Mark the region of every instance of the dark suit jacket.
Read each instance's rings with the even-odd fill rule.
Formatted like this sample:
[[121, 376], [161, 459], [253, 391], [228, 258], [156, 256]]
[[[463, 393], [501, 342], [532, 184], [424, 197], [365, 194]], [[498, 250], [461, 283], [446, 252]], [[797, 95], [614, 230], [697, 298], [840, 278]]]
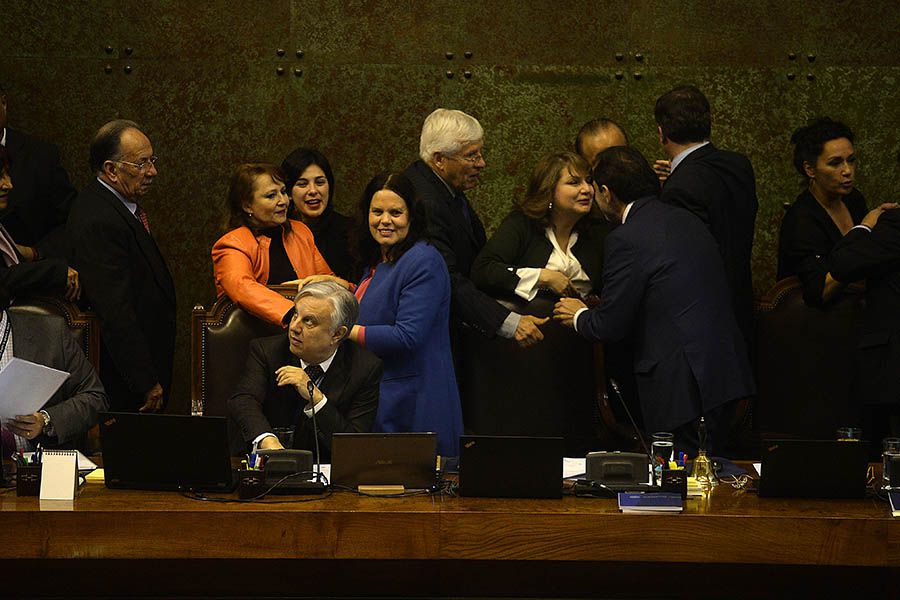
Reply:
[[351, 282], [357, 282], [361, 275], [361, 271], [356, 265], [350, 251], [350, 238], [353, 226], [353, 219], [333, 210], [330, 202], [325, 212], [318, 220], [307, 224], [313, 234], [317, 248], [336, 275]]
[[[520, 279], [510, 268], [545, 268], [553, 249], [552, 245], [546, 236], [544, 228], [519, 210], [515, 210], [507, 216], [479, 254], [472, 267], [471, 279], [480, 288], [493, 295], [508, 295], [513, 293]], [[602, 278], [603, 244], [608, 228], [605, 222], [587, 222], [580, 229], [577, 241], [572, 250], [591, 282], [595, 293], [599, 291]]]
[[13, 248], [20, 263], [7, 266], [0, 255], [0, 285], [5, 287], [13, 298], [35, 292], [56, 293], [62, 293], [66, 290], [68, 266], [65, 260], [60, 258], [44, 258], [34, 262], [26, 261], [16, 248]]
[[725, 403], [754, 394], [755, 388], [744, 342], [734, 320], [724, 273], [714, 240], [702, 223], [685, 211], [648, 197], [635, 202], [624, 224], [614, 229], [606, 238], [601, 305], [579, 315], [577, 331], [591, 341], [607, 342], [632, 337], [634, 342], [634, 369], [645, 425], [648, 431], [670, 431]]
[[472, 326], [488, 337], [493, 337], [511, 312], [479, 290], [469, 278], [472, 265], [478, 253], [487, 241], [483, 223], [463, 195], [463, 201], [468, 207], [469, 219], [467, 224], [458, 198], [453, 195], [434, 171], [421, 159], [410, 165], [404, 173], [412, 182], [417, 193], [426, 206], [428, 219], [428, 230], [431, 242], [443, 256], [448, 268], [451, 284], [451, 318], [454, 323], [464, 322]]
[[866, 306], [861, 333], [858, 344], [860, 364], [860, 395], [863, 402], [873, 404], [900, 404], [900, 208], [883, 212], [871, 233], [862, 228], [853, 229], [835, 244], [831, 256], [832, 276], [839, 281], [848, 282], [866, 278]]
[[40, 436], [33, 442], [50, 447], [83, 448], [85, 435], [90, 428], [97, 423], [97, 413], [108, 409], [108, 401], [100, 380], [69, 332], [63, 319], [59, 317], [21, 313], [12, 308], [8, 313], [12, 327], [13, 353], [15, 357], [70, 373], [69, 377], [63, 385], [42, 408], [48, 412], [56, 437]]
[[175, 287], [167, 266], [154, 240], [118, 198], [95, 179], [80, 193], [72, 207], [68, 223], [73, 265], [79, 271], [83, 289], [83, 299], [97, 312], [101, 327], [101, 376], [113, 410], [135, 410], [143, 404], [143, 395], [159, 381], [167, 399], [171, 384], [175, 337]]
[[37, 247], [41, 256], [64, 258], [68, 249], [65, 238], [65, 225], [71, 204], [76, 195], [76, 191], [71, 184], [67, 174], [60, 164], [59, 152], [55, 146], [13, 129], [7, 128], [6, 148], [10, 158], [10, 174], [14, 187], [9, 196], [9, 209], [0, 219], [17, 243]]
[[711, 143], [690, 153], [669, 176], [664, 185], [661, 198], [663, 202], [688, 209], [706, 224], [718, 245], [719, 252], [724, 262], [725, 271], [738, 324], [748, 343], [753, 339], [753, 293], [750, 261], [758, 206], [754, 173], [750, 161], [743, 155], [715, 148]]
[[[777, 280], [796, 275], [802, 281], [804, 301], [809, 305], [817, 306], [822, 305], [822, 294], [825, 284], [826, 274], [830, 272], [830, 254], [833, 247], [843, 236], [840, 230], [825, 210], [808, 190], [804, 190], [787, 211], [782, 221], [779, 236]], [[854, 188], [850, 194], [842, 199], [849, 211], [855, 225], [860, 223], [867, 213], [866, 200], [860, 192]]]
[[[283, 366], [300, 366], [300, 360], [290, 352], [288, 337], [284, 333], [275, 336], [252, 340], [246, 368], [242, 378], [228, 404], [229, 415], [239, 426], [243, 440], [249, 443], [264, 432], [271, 432], [273, 427], [296, 425], [294, 448], [314, 450], [312, 422], [301, 410], [308, 404], [292, 386], [276, 386], [275, 370]], [[320, 390], [329, 400], [316, 414], [316, 423], [323, 463], [329, 461], [332, 433], [371, 431], [377, 410], [382, 372], [382, 363], [375, 355], [351, 342], [345, 340], [340, 346], [331, 365], [323, 378]]]

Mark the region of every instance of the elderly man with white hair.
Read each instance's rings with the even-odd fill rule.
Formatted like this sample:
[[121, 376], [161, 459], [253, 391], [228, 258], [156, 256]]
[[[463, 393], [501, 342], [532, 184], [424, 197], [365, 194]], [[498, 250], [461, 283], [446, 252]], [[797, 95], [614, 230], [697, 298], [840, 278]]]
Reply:
[[522, 346], [529, 346], [544, 338], [539, 327], [548, 320], [512, 312], [476, 288], [469, 278], [472, 262], [487, 241], [483, 224], [464, 193], [477, 186], [485, 166], [483, 129], [475, 118], [461, 111], [439, 108], [425, 118], [420, 139], [420, 158], [408, 167], [404, 174], [412, 181], [428, 212], [428, 229], [432, 243], [443, 255], [449, 270], [452, 290], [451, 331], [453, 338], [457, 337], [453, 331], [462, 321], [489, 337], [496, 335], [514, 339]]

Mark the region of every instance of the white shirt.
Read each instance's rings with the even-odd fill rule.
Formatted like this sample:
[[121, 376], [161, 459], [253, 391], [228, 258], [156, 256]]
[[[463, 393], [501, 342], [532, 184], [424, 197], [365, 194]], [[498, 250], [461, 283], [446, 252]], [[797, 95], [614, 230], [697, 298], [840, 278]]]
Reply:
[[[570, 280], [574, 288], [583, 296], [587, 295], [593, 287], [588, 276], [583, 270], [579, 261], [572, 253], [572, 249], [578, 240], [578, 233], [574, 231], [570, 234], [567, 248], [564, 250], [560, 247], [552, 228], [547, 226], [544, 233], [546, 238], [551, 242], [552, 250], [545, 268], [560, 272]], [[538, 292], [538, 281], [542, 268], [532, 267], [517, 268], [509, 267], [520, 279], [515, 291], [517, 295], [528, 301], [534, 300]]]
[[2, 137], [0, 137], [0, 146], [6, 146], [6, 129], [4, 126], [3, 130]]
[[[312, 418], [313, 412], [317, 413], [324, 407], [328, 399], [323, 392], [321, 401], [316, 404], [314, 408], [310, 407], [309, 404], [303, 410], [304, 415], [308, 418]], [[331, 365], [336, 355], [337, 348], [331, 356], [318, 364], [323, 369], [323, 379]], [[275, 437], [275, 434], [271, 432], [265, 432], [257, 436], [253, 441], [253, 450], [256, 451], [259, 443], [265, 438], [269, 436]], [[309, 363], [300, 358], [301, 368], [305, 369], [310, 363]], [[320, 382], [313, 382], [317, 388]]]
[[136, 214], [137, 204], [126, 199], [120, 192], [98, 177], [97, 180], [100, 183], [115, 195], [123, 204], [135, 218], [139, 220]]

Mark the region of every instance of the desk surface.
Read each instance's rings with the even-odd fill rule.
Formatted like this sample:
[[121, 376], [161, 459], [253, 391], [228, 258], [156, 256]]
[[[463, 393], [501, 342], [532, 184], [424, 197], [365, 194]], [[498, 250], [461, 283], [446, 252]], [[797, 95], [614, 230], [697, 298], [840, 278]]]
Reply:
[[344, 491], [310, 502], [274, 504], [224, 504], [196, 501], [172, 492], [110, 490], [99, 484], [86, 484], [70, 511], [42, 511], [37, 498], [17, 498], [13, 490], [0, 494], [0, 516], [4, 540], [0, 547], [0, 559], [96, 559], [116, 561], [135, 559], [170, 561], [221, 559], [322, 559], [326, 561], [464, 561], [481, 564], [615, 564], [648, 563], [679, 565], [769, 565], [900, 568], [900, 521], [891, 518], [888, 504], [878, 500], [795, 500], [762, 498], [721, 483], [708, 497], [688, 500], [682, 514], [644, 515], [621, 514], [614, 499], [565, 497], [561, 500], [512, 500], [418, 496], [395, 499], [368, 498]]

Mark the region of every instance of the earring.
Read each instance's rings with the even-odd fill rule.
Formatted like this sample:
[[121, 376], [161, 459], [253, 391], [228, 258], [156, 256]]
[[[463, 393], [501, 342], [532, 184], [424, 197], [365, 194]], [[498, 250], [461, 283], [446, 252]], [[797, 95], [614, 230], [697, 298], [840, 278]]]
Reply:
[[551, 200], [548, 205], [548, 210], [552, 210], [553, 206], [553, 201]]

